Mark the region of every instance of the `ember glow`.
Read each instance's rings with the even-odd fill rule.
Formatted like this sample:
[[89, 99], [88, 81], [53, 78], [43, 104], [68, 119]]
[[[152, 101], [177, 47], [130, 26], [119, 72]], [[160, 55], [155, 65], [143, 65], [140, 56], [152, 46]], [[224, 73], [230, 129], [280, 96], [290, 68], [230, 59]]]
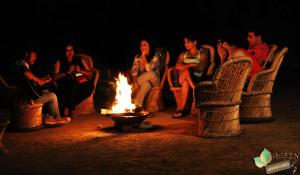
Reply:
[[128, 84], [127, 78], [123, 75], [120, 73], [119, 72], [118, 79], [116, 79], [116, 86], [117, 84], [116, 90], [116, 94], [114, 104], [112, 108], [112, 112], [114, 113], [118, 113], [131, 112], [137, 107], [131, 102], [132, 86]]

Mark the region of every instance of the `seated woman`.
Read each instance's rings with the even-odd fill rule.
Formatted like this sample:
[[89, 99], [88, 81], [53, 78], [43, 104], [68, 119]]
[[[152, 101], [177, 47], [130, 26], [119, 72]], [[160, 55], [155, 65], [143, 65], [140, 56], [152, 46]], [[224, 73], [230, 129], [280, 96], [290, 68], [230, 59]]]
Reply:
[[80, 57], [76, 57], [74, 53], [74, 49], [73, 45], [66, 45], [66, 54], [64, 59], [57, 60], [54, 66], [54, 75], [55, 73], [54, 79], [56, 80], [58, 89], [58, 93], [61, 98], [63, 103], [64, 113], [65, 116], [71, 115], [72, 118], [76, 116], [75, 110], [75, 106], [85, 99], [91, 95], [94, 89], [92, 78], [92, 72], [85, 60]]
[[141, 40], [140, 43], [140, 53], [135, 56], [131, 72], [133, 83], [133, 91], [134, 97], [133, 99], [134, 103], [137, 107], [138, 108], [142, 108], [144, 101], [145, 98], [149, 91], [150, 91], [151, 87], [156, 87], [160, 86], [160, 68], [161, 64], [158, 56], [154, 55], [153, 51], [151, 49], [149, 42], [146, 40]]
[[250, 57], [252, 61], [252, 66], [251, 73], [250, 71], [248, 78], [247, 76], [247, 81], [249, 81], [253, 75], [263, 70], [262, 66], [259, 63], [253, 56], [244, 49], [242, 48], [238, 48], [227, 39], [226, 41], [219, 40], [217, 45], [217, 49], [219, 56], [221, 60], [221, 64], [228, 60], [237, 58], [242, 57]]
[[178, 118], [186, 116], [189, 112], [187, 111], [186, 106], [188, 100], [189, 90], [191, 88], [195, 89], [195, 83], [199, 82], [203, 77], [204, 72], [207, 66], [208, 60], [207, 54], [203, 54], [203, 48], [198, 49], [197, 46], [197, 41], [196, 37], [191, 35], [192, 36], [188, 36], [184, 37], [184, 43], [186, 50], [179, 55], [176, 65], [176, 69], [179, 70], [179, 84], [182, 86], [181, 91], [182, 98], [181, 105], [177, 106], [177, 110], [175, 114], [173, 116], [174, 118]]

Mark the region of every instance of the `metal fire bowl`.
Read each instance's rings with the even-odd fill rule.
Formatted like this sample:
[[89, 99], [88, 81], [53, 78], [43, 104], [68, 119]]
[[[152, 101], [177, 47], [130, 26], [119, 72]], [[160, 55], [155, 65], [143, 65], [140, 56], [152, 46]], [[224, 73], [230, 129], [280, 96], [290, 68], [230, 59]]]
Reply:
[[131, 125], [138, 124], [142, 122], [149, 116], [149, 112], [135, 112], [137, 113], [131, 112], [127, 112], [129, 113], [115, 113], [105, 114], [108, 116], [115, 122], [115, 125]]

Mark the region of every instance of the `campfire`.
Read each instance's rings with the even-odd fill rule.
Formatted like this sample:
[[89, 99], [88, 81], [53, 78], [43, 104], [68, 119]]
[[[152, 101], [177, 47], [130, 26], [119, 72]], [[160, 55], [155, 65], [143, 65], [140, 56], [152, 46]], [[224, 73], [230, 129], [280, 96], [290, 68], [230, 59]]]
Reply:
[[117, 130], [123, 130], [122, 127], [124, 125], [139, 125], [149, 114], [148, 112], [144, 111], [137, 112], [135, 111], [136, 107], [132, 102], [131, 96], [132, 92], [132, 86], [128, 83], [127, 79], [121, 72], [116, 80], [116, 94], [115, 99], [113, 105], [111, 109], [102, 109], [100, 113], [110, 117], [115, 122], [115, 126]]
[[132, 86], [128, 84], [127, 78], [123, 75], [120, 73], [116, 82], [117, 87], [116, 88], [116, 94], [114, 104], [112, 108], [112, 112], [114, 113], [118, 113], [133, 112], [136, 107], [133, 103], [132, 105], [131, 97], [132, 91]]

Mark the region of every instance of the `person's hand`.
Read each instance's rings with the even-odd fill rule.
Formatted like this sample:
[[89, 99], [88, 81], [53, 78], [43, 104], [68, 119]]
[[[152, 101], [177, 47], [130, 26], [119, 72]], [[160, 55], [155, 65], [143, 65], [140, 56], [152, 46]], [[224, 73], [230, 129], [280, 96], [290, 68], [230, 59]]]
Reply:
[[139, 88], [139, 86], [137, 82], [134, 82], [132, 86], [132, 91], [134, 91]]
[[69, 75], [73, 73], [75, 69], [75, 66], [73, 65], [72, 64], [69, 68], [68, 72], [66, 73]]
[[45, 84], [50, 82], [50, 81], [38, 78], [35, 80], [39, 86], [41, 86], [45, 85]]
[[200, 64], [193, 63], [189, 63], [189, 67], [198, 67], [199, 65]]
[[47, 75], [45, 76], [41, 79], [48, 81], [50, 80], [51, 82], [52, 78], [50, 75]]
[[147, 61], [145, 57], [141, 57], [141, 63], [140, 63], [143, 70], [144, 70], [147, 63]]
[[217, 51], [219, 56], [221, 60], [221, 63], [223, 63], [226, 58], [227, 54], [226, 56], [226, 51], [225, 50], [222, 46], [222, 44], [218, 45], [217, 46]]
[[76, 65], [75, 67], [75, 71], [79, 73], [81, 73], [81, 70], [80, 66]]
[[47, 83], [51, 82], [52, 81], [52, 77], [48, 76], [50, 77], [47, 77], [46, 82]]
[[150, 64], [146, 64], [145, 67], [146, 70], [149, 71], [151, 70], [151, 65]]

